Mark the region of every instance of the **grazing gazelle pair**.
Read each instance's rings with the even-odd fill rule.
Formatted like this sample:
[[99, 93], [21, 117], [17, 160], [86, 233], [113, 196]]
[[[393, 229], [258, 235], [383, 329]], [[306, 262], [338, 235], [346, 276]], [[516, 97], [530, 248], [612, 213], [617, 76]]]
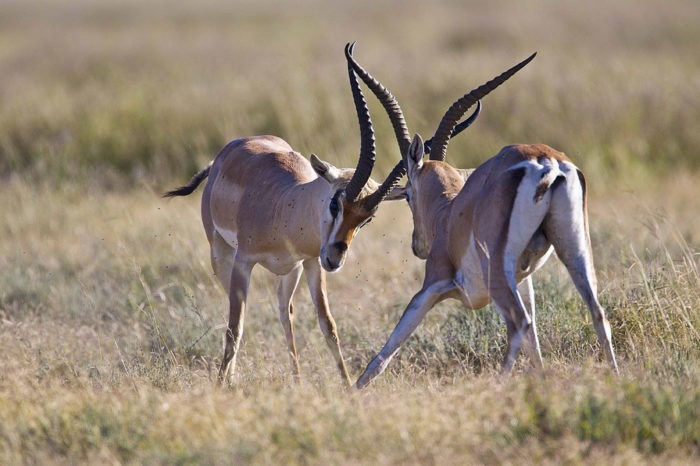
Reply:
[[[294, 375], [300, 374], [293, 332], [292, 296], [304, 271], [321, 327], [345, 383], [351, 383], [341, 352], [337, 330], [328, 307], [324, 272], [341, 269], [349, 246], [357, 231], [371, 220], [382, 200], [407, 199], [414, 218], [413, 253], [427, 262], [423, 287], [412, 299], [388, 341], [356, 382], [357, 389], [365, 386], [380, 373], [434, 305], [447, 298], [458, 298], [470, 309], [479, 309], [493, 300], [507, 325], [508, 342], [503, 370], [510, 371], [523, 341], [537, 365], [542, 363], [535, 325], [534, 292], [530, 275], [541, 267], [554, 249], [567, 268], [592, 315], [598, 339], [613, 369], [617, 371], [609, 324], [598, 301], [588, 230], [584, 176], [565, 155], [545, 145], [510, 145], [473, 171], [457, 170], [444, 162], [448, 139], [472, 124], [481, 108], [478, 101], [534, 59], [534, 55], [457, 100], [444, 115], [433, 140], [423, 142], [418, 134], [411, 140], [401, 109], [393, 95], [352, 58], [353, 44], [345, 49], [351, 88], [360, 125], [361, 147], [357, 169], [340, 169], [311, 155], [311, 164], [284, 141], [270, 135], [233, 140], [188, 184], [165, 195], [188, 195], [208, 176], [202, 199], [202, 219], [210, 245], [213, 270], [229, 296], [230, 312], [218, 382], [232, 381], [236, 354], [242, 332], [246, 298], [252, 268], [258, 263], [281, 277], [278, 291], [280, 319], [284, 327]], [[370, 178], [375, 158], [374, 132], [357, 75], [367, 84], [388, 112], [403, 158], [380, 186]], [[468, 120], [457, 126], [457, 122], [474, 103], [478, 108]], [[405, 187], [394, 187], [406, 171], [409, 179]], [[431, 160], [422, 160], [429, 151]]]

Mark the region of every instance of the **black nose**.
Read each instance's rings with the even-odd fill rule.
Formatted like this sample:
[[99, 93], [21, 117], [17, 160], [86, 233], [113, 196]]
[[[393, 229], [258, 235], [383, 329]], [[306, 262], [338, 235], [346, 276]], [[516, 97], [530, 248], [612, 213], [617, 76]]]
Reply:
[[342, 253], [346, 251], [347, 251], [348, 247], [347, 243], [341, 241], [333, 244], [333, 247]]

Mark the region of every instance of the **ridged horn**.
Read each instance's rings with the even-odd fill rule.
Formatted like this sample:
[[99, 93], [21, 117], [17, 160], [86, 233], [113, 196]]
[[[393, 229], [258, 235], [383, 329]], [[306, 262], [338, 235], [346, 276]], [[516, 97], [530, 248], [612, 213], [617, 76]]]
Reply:
[[371, 211], [383, 201], [394, 186], [396, 186], [401, 178], [405, 175], [406, 169], [403, 160], [402, 160], [397, 163], [384, 181], [376, 191], [366, 198], [365, 205], [366, 210]]
[[451, 134], [457, 122], [472, 105], [484, 97], [499, 86], [534, 59], [537, 53], [533, 53], [531, 56], [509, 69], [493, 79], [466, 94], [453, 103], [443, 117], [433, 138], [430, 160], [444, 160], [446, 156], [447, 145]]
[[[349, 69], [354, 70], [372, 91], [383, 106], [389, 117], [393, 127], [402, 156], [403, 157], [410, 144], [410, 138], [407, 126], [401, 109], [396, 99], [393, 94], [361, 67], [354, 59], [352, 55], [355, 47], [355, 42], [347, 44], [345, 48], [345, 54]], [[378, 189], [367, 198], [365, 202], [365, 208], [372, 211], [388, 194], [391, 190], [406, 173], [405, 165], [402, 159], [393, 169]]]
[[[355, 172], [353, 176], [345, 189], [347, 199], [351, 202], [356, 201], [362, 189], [370, 177], [374, 164], [376, 156], [375, 138], [368, 107], [356, 76], [352, 67], [348, 65], [349, 80], [355, 106], [357, 113], [360, 130], [361, 141], [359, 159]], [[347, 44], [345, 48], [346, 57], [349, 53], [350, 44]]]
[[402, 158], [405, 157], [406, 152], [411, 142], [411, 137], [399, 103], [391, 92], [384, 86], [367, 72], [362, 66], [357, 63], [352, 55], [355, 47], [355, 42], [347, 44], [345, 51], [347, 62], [368, 87], [373, 92], [384, 108], [392, 124], [400, 150]]
[[[482, 110], [482, 104], [480, 100], [476, 104], [476, 108], [470, 117], [464, 121], [458, 124], [453, 130], [450, 136], [450, 140], [456, 136], [469, 127], [474, 123], [480, 114]], [[424, 142], [425, 154], [430, 154], [433, 140], [433, 138], [431, 138]]]

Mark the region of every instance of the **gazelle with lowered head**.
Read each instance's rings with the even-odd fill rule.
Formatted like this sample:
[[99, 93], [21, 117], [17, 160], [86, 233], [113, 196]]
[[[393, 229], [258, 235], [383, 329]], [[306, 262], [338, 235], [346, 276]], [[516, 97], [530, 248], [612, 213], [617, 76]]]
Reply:
[[209, 165], [194, 176], [189, 184], [169, 192], [165, 196], [183, 196], [192, 193], [205, 178], [209, 178], [202, 195], [201, 210], [203, 224], [211, 249], [211, 263], [217, 277], [229, 297], [229, 321], [225, 336], [224, 352], [218, 375], [218, 383], [233, 380], [236, 356], [241, 339], [251, 272], [256, 263], [280, 277], [278, 292], [280, 320], [284, 328], [294, 376], [299, 377], [299, 365], [293, 330], [294, 311], [292, 297], [303, 271], [326, 343], [332, 352], [343, 381], [349, 385], [350, 381], [340, 346], [338, 332], [328, 304], [325, 271], [336, 271], [342, 267], [349, 247], [358, 230], [372, 219], [380, 203], [403, 173], [392, 173], [381, 186], [370, 178], [375, 159], [375, 143], [370, 115], [355, 75], [348, 66], [349, 77], [361, 131], [361, 147], [357, 169], [340, 169], [312, 155], [310, 161], [292, 149], [288, 143], [276, 136], [260, 136], [237, 139], [227, 144]]
[[[425, 146], [419, 134], [411, 140], [406, 130], [396, 131], [408, 177], [407, 186], [394, 189], [388, 198], [405, 195], [413, 215], [414, 227], [412, 246], [415, 256], [426, 260], [424, 283], [411, 300], [387, 342], [356, 382], [356, 388], [362, 388], [383, 372], [392, 358], [434, 305], [448, 298], [460, 299], [468, 309], [479, 309], [493, 301], [506, 324], [508, 342], [503, 366], [504, 372], [510, 372], [523, 342], [535, 363], [541, 367], [542, 359], [536, 331], [534, 294], [531, 275], [542, 266], [554, 250], [564, 264], [590, 312], [598, 339], [613, 370], [618, 371], [612, 343], [610, 326], [597, 297], [597, 283], [589, 237], [585, 179], [582, 173], [566, 155], [543, 144], [507, 146], [473, 171], [459, 171], [444, 161], [449, 136], [457, 121], [470, 107], [534, 59], [535, 54], [485, 84], [464, 95], [451, 106], [440, 122], [431, 147], [430, 160], [424, 160]], [[382, 102], [396, 128], [406, 128], [400, 108], [391, 94], [360, 66], [351, 55], [346, 54], [348, 62]]]

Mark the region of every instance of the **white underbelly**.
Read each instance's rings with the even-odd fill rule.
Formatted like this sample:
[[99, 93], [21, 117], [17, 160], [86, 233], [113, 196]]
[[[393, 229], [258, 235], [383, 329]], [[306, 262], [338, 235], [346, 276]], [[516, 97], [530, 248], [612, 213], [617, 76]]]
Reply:
[[280, 255], [272, 253], [267, 254], [259, 254], [252, 258], [255, 262], [259, 264], [269, 271], [277, 275], [285, 275], [291, 272], [295, 268], [299, 266], [304, 260], [308, 259], [308, 257], [304, 257], [297, 255]]

